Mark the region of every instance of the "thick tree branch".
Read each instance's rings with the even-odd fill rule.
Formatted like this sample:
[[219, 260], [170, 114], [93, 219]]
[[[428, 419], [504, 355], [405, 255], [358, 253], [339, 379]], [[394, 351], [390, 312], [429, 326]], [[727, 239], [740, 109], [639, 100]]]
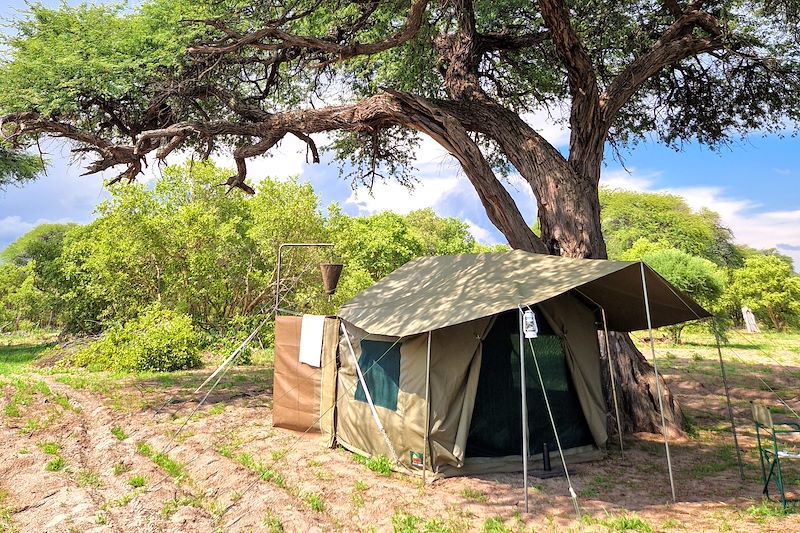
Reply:
[[[675, 64], [686, 58], [696, 56], [701, 53], [714, 51], [723, 48], [722, 31], [714, 17], [703, 11], [689, 11], [678, 17], [675, 21], [652, 46], [648, 51], [631, 62], [613, 81], [601, 97], [605, 129], [609, 128], [614, 116], [636, 92], [653, 76], [665, 67]], [[703, 37], [694, 36], [694, 28], [700, 28], [708, 35]]]
[[[574, 164], [578, 173], [596, 181], [599, 180], [599, 166], [594, 164], [594, 154], [601, 153], [606, 135], [598, 129], [601, 120], [599, 94], [596, 75], [592, 61], [586, 49], [571, 24], [568, 9], [562, 0], [539, 0], [540, 9], [551, 38], [556, 54], [566, 69], [572, 100], [570, 119], [571, 132], [569, 161]], [[593, 170], [596, 165], [598, 170]]]

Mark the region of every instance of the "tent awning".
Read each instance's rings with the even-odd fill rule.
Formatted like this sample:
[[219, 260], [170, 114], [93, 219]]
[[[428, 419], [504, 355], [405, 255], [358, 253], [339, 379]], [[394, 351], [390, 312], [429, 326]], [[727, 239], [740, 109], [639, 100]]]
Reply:
[[[617, 331], [633, 331], [647, 328], [640, 263], [587, 259], [575, 259], [536, 254], [517, 250], [505, 253], [426, 257], [409, 262], [358, 295], [340, 308], [339, 316], [369, 333], [394, 336], [405, 336], [426, 332], [496, 314], [523, 305], [532, 305], [573, 290], [605, 308], [609, 329]], [[711, 316], [707, 311], [645, 266], [645, 271], [653, 328]]]

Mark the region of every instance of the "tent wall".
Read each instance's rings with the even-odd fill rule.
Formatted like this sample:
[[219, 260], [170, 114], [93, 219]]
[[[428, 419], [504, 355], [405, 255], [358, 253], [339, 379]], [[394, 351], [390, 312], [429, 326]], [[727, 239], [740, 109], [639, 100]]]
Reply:
[[[445, 464], [461, 466], [464, 460], [468, 428], [476, 389], [480, 358], [480, 340], [489, 328], [490, 317], [432, 332], [431, 379], [429, 456], [434, 470]], [[376, 403], [377, 412], [401, 465], [411, 468], [411, 453], [423, 454], [424, 441], [427, 335], [423, 334], [405, 338], [400, 343], [397, 337], [369, 335], [348, 323], [347, 330], [356, 358], [360, 361], [374, 361], [376, 357], [365, 357], [361, 347], [370, 346], [361, 341], [384, 342], [386, 355], [378, 353], [376, 358], [391, 357], [392, 345], [399, 346], [399, 379], [395, 410]], [[340, 366], [338, 375], [337, 428], [337, 442], [350, 450], [367, 455], [393, 456], [374, 422], [367, 403], [357, 398], [359, 386], [354, 360], [347, 342], [342, 338], [339, 345]], [[371, 368], [361, 366], [368, 382]], [[381, 390], [371, 391], [372, 396], [384, 394]]]
[[334, 414], [333, 407], [335, 399], [336, 347], [338, 343], [338, 319], [326, 318], [324, 323], [321, 368], [316, 368], [299, 362], [299, 351], [302, 328], [302, 317], [286, 316], [277, 316], [276, 320], [275, 333], [275, 368], [273, 382], [273, 426], [300, 431], [322, 431], [325, 438], [332, 443]]

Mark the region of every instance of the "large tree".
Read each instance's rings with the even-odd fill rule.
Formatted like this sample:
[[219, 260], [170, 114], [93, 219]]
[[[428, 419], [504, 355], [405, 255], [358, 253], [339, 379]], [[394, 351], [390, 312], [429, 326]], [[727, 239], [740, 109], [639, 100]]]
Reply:
[[[134, 180], [151, 156], [162, 159], [178, 148], [192, 147], [207, 153], [231, 148], [238, 168], [227, 184], [251, 192], [246, 182], [247, 159], [265, 154], [289, 134], [306, 142], [311, 159], [320, 161], [315, 134], [334, 133], [333, 150], [364, 184], [387, 175], [407, 182], [417, 134], [432, 138], [457, 159], [495, 225], [514, 248], [575, 257], [607, 257], [599, 220], [598, 183], [606, 146], [618, 147], [652, 134], [675, 147], [692, 138], [714, 146], [750, 129], [779, 129], [800, 116], [796, 0], [629, 1], [403, 0], [343, 2], [338, 1], [150, 0], [134, 11], [85, 7], [52, 11], [34, 6], [10, 45], [9, 60], [0, 72], [0, 110], [3, 130], [10, 139], [23, 144], [44, 134], [70, 139], [79, 152], [97, 154], [89, 173], [122, 166], [118, 179]], [[652, 371], [624, 335], [614, 337], [616, 370], [624, 384], [625, 428], [651, 431], [659, 429]], [[563, 111], [571, 129], [567, 155], [550, 145], [525, 118], [542, 107]], [[502, 173], [517, 172], [536, 195], [541, 238], [534, 235], [503, 184]], [[680, 422], [677, 408], [669, 419]]]

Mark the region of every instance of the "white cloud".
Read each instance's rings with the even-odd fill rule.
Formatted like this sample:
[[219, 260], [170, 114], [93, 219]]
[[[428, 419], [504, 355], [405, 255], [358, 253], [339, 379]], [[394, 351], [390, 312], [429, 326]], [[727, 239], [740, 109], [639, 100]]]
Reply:
[[735, 242], [761, 249], [776, 248], [781, 252], [793, 258], [796, 270], [800, 270], [800, 210], [780, 211], [760, 211], [764, 206], [750, 200], [729, 196], [722, 187], [673, 187], [657, 188], [656, 183], [660, 173], [637, 175], [635, 169], [629, 173], [624, 171], [613, 171], [602, 174], [601, 183], [610, 187], [636, 191], [674, 194], [683, 198], [692, 209], [707, 208], [720, 214], [722, 223], [733, 231]]
[[496, 240], [490, 230], [480, 226], [468, 218], [464, 219], [464, 223], [468, 226], [468, 230], [472, 236], [476, 239], [477, 242], [484, 244], [495, 244]]
[[372, 194], [366, 189], [355, 189], [344, 203], [356, 205], [360, 213], [367, 214], [388, 210], [401, 214], [406, 214], [414, 210], [435, 206], [445, 195], [457, 189], [459, 180], [457, 176], [442, 178], [425, 178], [411, 190], [396, 182], [376, 182], [372, 189]]
[[62, 224], [76, 221], [67, 218], [55, 219], [57, 220], [42, 218], [31, 221], [23, 220], [21, 216], [13, 215], [0, 219], [0, 241], [8, 239], [10, 241], [14, 240], [28, 232], [34, 228], [42, 224]]
[[627, 171], [623, 169], [620, 169], [602, 173], [600, 182], [601, 186], [607, 187], [611, 189], [615, 189], [641, 191], [649, 191], [660, 176], [660, 173], [654, 172], [642, 174], [637, 174], [635, 169], [631, 169]]
[[570, 130], [567, 123], [559, 115], [551, 116], [551, 112], [545, 109], [540, 109], [532, 113], [524, 114], [522, 118], [535, 130], [556, 148], [568, 146], [569, 142]]

